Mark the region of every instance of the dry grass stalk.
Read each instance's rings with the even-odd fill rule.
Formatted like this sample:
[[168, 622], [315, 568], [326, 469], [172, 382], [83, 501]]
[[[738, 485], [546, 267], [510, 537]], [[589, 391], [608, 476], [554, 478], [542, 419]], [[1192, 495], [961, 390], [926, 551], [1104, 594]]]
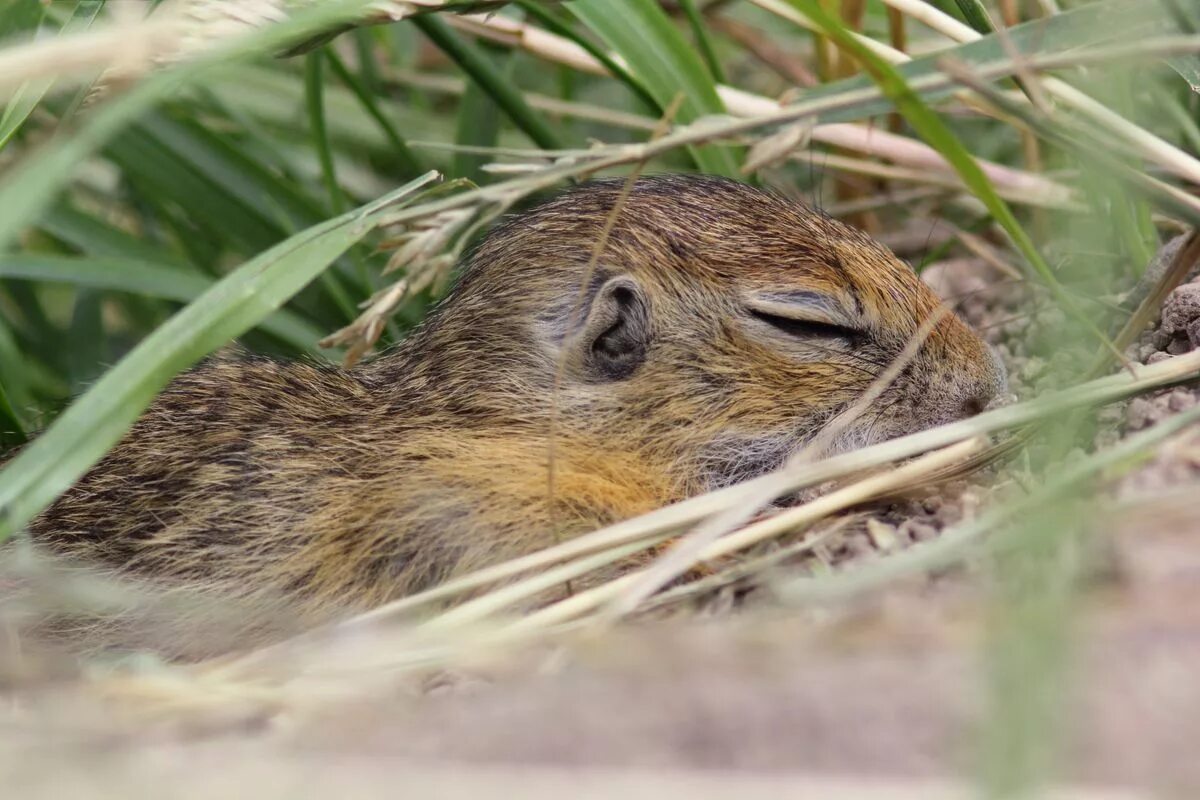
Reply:
[[102, 71], [108, 70], [115, 76], [129, 77], [142, 74], [182, 47], [186, 37], [186, 21], [181, 14], [165, 11], [143, 20], [117, 23], [94, 30], [42, 40], [36, 40], [0, 49], [0, 101], [7, 101], [24, 85], [34, 82], [71, 79], [78, 85], [91, 80]]
[[[1140, 156], [1193, 183], [1200, 183], [1200, 161], [1141, 127], [1129, 121], [1076, 88], [1057, 78], [1047, 77], [1040, 82], [1046, 93], [1120, 138]], [[982, 35], [934, 7], [924, 0], [884, 0], [888, 5], [922, 22], [931, 28], [957, 42], [969, 42], [981, 39]]]
[[[443, 200], [411, 207], [393, 215], [386, 224], [405, 226], [411, 232], [425, 220], [440, 217], [441, 225], [460, 230], [471, 215], [459, 213], [467, 209], [491, 209], [477, 212], [473, 222], [457, 237], [459, 242], [485, 221], [528, 194], [553, 186], [565, 178], [584, 176], [612, 167], [646, 162], [654, 156], [688, 145], [732, 139], [760, 129], [791, 124], [813, 118], [827, 110], [852, 107], [875, 100], [880, 92], [873, 87], [784, 106], [758, 97], [756, 102], [765, 104], [760, 114], [747, 118], [705, 118], [644, 143], [623, 145], [598, 145], [585, 153], [567, 155], [517, 178]], [[855, 150], [866, 142], [883, 142], [890, 158], [914, 162], [939, 170], [944, 166], [940, 156], [928, 147], [885, 131], [847, 124], [816, 126], [813, 135], [822, 130], [827, 141]], [[1008, 179], [998, 185], [1017, 186], [1031, 197], [1040, 196], [1059, 206], [1070, 200], [1068, 190], [1034, 175], [1004, 172]], [[1129, 53], [1166, 47], [1173, 52], [1200, 48], [1200, 37], [1171, 37], [1165, 41], [1154, 40], [1117, 48], [1116, 52]], [[432, 244], [449, 242], [455, 236], [438, 233], [443, 228], [431, 224], [405, 244], [426, 258], [434, 251]], [[1085, 62], [1100, 56], [1095, 51], [1030, 57], [1027, 63], [1038, 66]], [[978, 67], [974, 75], [995, 77], [1012, 74], [1016, 67], [1010, 58]], [[922, 86], [948, 86], [962, 79], [951, 74], [934, 74], [913, 82]], [[356, 332], [369, 334], [380, 329], [368, 319], [355, 326]], [[352, 341], [349, 332], [341, 340]], [[415, 277], [409, 274], [410, 289]], [[1113, 47], [1102, 51], [1112, 54]]]
[[[316, 5], [320, 0], [172, 0], [157, 6], [151, 14], [126, 13], [131, 7], [121, 3], [110, 4], [111, 20], [108, 24], [83, 31], [11, 46], [0, 50], [0, 100], [8, 99], [27, 82], [72, 79], [78, 86], [101, 76], [93, 91], [99, 93], [112, 85], [130, 82], [164, 65], [192, 59], [243, 33], [280, 22], [297, 12]], [[507, 0], [372, 0], [364, 3], [360, 24], [368, 25], [399, 21], [414, 14], [434, 12], [444, 8], [463, 10], [492, 8], [507, 4]]]
[[[642, 577], [613, 602], [610, 614], [617, 617], [630, 613], [654, 593], [692, 568], [715, 541], [744, 524], [779, 495], [775, 487], [764, 487], [760, 495], [715, 517], [689, 534], [642, 572]], [[810, 442], [789, 458], [782, 469], [795, 468], [825, 455], [844, 431], [872, 407], [879, 398], [919, 353], [929, 335], [951, 309], [943, 304], [924, 321], [902, 351], [855, 401], [829, 421]], [[785, 511], [776, 516], [786, 516], [789, 512]]]
[[[564, 578], [553, 569], [500, 588], [416, 626], [395, 624], [397, 612], [426, 604], [437, 593], [443, 600], [468, 585], [483, 586], [478, 574], [457, 581], [453, 591], [429, 592], [318, 631], [238, 657], [217, 660], [186, 668], [167, 668], [150, 675], [116, 675], [99, 682], [97, 688], [125, 702], [134, 697], [161, 711], [205, 710], [252, 705], [267, 714], [306, 709], [391, 690], [415, 670], [444, 668], [474, 657], [512, 652], [515, 647], [579, 626], [561, 627], [566, 620], [610, 620], [596, 612], [637, 584], [639, 572], [615, 579], [514, 621], [506, 613], [515, 604], [560, 584]], [[798, 467], [712, 493], [485, 571], [490, 582], [564, 560], [570, 552], [586, 556], [558, 567], [584, 574], [642, 549], [669, 528], [693, 522], [760, 495], [764, 486], [774, 483], [782, 492], [837, 478], [924, 452], [935, 451], [899, 468], [860, 479], [818, 499], [752, 524], [709, 544], [699, 558], [714, 560], [813, 523], [860, 503], [924, 481], [982, 450], [986, 433], [1036, 421], [1071, 408], [1104, 402], [1200, 375], [1199, 351], [1140, 369], [1136, 378], [1122, 373], [956, 423]], [[910, 558], [886, 566], [903, 574], [914, 568]], [[949, 539], [937, 554], [958, 543]]]
[[[541, 551], [456, 579], [434, 589], [395, 602], [366, 613], [344, 624], [354, 626], [405, 617], [415, 610], [531, 571], [559, 565], [553, 575], [534, 576], [545, 584], [517, 584], [476, 599], [471, 610], [464, 605], [441, 616], [442, 624], [457, 625], [492, 613], [511, 604], [664, 540], [674, 531], [762, 497], [764, 489], [771, 486], [777, 496], [1001, 430], [1020, 427], [1073, 408], [1099, 405], [1200, 375], [1200, 350], [1150, 366], [1138, 368], [1135, 377], [1124, 372], [1031, 400], [993, 410], [967, 420], [920, 432], [814, 463], [791, 465], [780, 471], [675, 504]], [[795, 518], [775, 517], [763, 522], [770, 525], [796, 525]], [[562, 564], [573, 557], [579, 561]]]
[[[574, 42], [524, 23], [505, 18], [474, 15], [451, 18], [451, 24], [464, 32], [524, 50], [544, 59], [592, 74], [607, 75], [606, 67]], [[950, 174], [954, 172], [936, 150], [918, 141], [863, 125], [848, 123], [833, 123], [813, 126], [812, 139], [823, 144], [886, 158], [902, 165], [918, 169], [934, 169]], [[1018, 192], [1023, 196], [1043, 198], [1046, 205], [1061, 204], [1069, 199], [1071, 191], [1051, 180], [980, 159], [979, 164], [997, 186]], [[718, 94], [731, 114], [741, 117], [752, 118], [780, 113], [784, 106], [779, 101], [724, 85], [717, 85]], [[892, 54], [892, 58], [909, 58], [903, 54]]]

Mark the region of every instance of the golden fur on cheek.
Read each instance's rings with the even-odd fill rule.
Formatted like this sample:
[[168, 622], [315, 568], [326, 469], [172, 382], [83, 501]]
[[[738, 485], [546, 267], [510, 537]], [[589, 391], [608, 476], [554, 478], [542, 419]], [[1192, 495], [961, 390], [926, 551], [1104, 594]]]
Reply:
[[[679, 176], [639, 179], [593, 272], [587, 271], [595, 242], [622, 189], [619, 181], [582, 186], [498, 226], [469, 257], [460, 283], [425, 323], [397, 348], [353, 370], [301, 362], [283, 363], [241, 354], [214, 359], [175, 379], [114, 450], [30, 527], [36, 542], [58, 554], [175, 584], [196, 584], [233, 594], [289, 597], [304, 614], [324, 615], [378, 604], [456, 575], [774, 468], [866, 389], [939, 305], [936, 298], [905, 265], [864, 235], [801, 206], [731, 181]], [[1004, 378], [983, 341], [950, 314], [870, 411], [838, 440], [845, 445], [867, 443], [961, 417], [1000, 390]], [[765, 293], [788, 303], [824, 303], [853, 324], [844, 337], [796, 334], [753, 315], [745, 298]], [[596, 346], [579, 332], [607, 286], [620, 285], [621, 316], [595, 330], [625, 337], [621, 371], [605, 373], [595, 368]]]

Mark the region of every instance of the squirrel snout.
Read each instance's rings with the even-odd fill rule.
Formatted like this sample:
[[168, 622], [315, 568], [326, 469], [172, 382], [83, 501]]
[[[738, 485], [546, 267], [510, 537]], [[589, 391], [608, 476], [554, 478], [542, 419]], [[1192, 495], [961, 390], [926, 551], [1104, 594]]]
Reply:
[[995, 348], [985, 344], [984, 349], [986, 355], [985, 376], [967, 389], [961, 407], [963, 417], [975, 416], [990, 407], [998, 399], [1007, 394], [1007, 371], [1003, 362]]

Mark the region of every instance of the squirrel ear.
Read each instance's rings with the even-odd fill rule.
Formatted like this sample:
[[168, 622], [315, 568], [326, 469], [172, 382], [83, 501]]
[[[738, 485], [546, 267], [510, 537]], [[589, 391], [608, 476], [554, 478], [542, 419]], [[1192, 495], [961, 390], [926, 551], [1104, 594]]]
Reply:
[[581, 334], [576, 341], [581, 349], [581, 361], [587, 371], [597, 378], [611, 380], [620, 380], [632, 374], [645, 360], [650, 341], [651, 331], [649, 309], [643, 290], [635, 280], [627, 276], [619, 276], [609, 280], [596, 292]]

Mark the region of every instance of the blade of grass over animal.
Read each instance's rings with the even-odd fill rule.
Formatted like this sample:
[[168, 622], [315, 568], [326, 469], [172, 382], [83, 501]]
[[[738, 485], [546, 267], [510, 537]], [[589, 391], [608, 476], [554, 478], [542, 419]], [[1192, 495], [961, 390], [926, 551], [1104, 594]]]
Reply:
[[[863, 503], [919, 479], [923, 475], [966, 457], [983, 445], [983, 440], [972, 439], [925, 455], [912, 462], [853, 483], [802, 505], [796, 506], [716, 540], [703, 549], [696, 563], [722, 558], [792, 530], [802, 530], [820, 519]], [[625, 594], [634, 593], [653, 566], [626, 575], [541, 609], [511, 624], [508, 629], [514, 631], [538, 630], [595, 610], [598, 624], [609, 624], [634, 609], [636, 604], [625, 601]], [[431, 621], [430, 625], [437, 628], [480, 621], [514, 603], [539, 594], [553, 584], [544, 584], [545, 576], [536, 576], [463, 604]]]
[[[629, 65], [629, 70], [648, 90], [662, 109], [668, 108], [680, 92], [685, 98], [677, 116], [677, 122], [686, 124], [702, 116], [725, 114], [725, 108], [717, 93], [715, 84], [701, 60], [654, 0], [576, 0], [567, 7]], [[707, 145], [688, 149], [702, 172], [737, 178], [742, 157], [734, 148]]]
[[286, 20], [229, 40], [191, 61], [154, 73], [122, 94], [113, 98], [89, 115], [87, 122], [73, 135], [54, 139], [12, 169], [0, 185], [0, 207], [5, 211], [0, 217], [0, 253], [8, 249], [20, 231], [37, 219], [88, 156], [111, 140], [131, 122], [156, 104], [189, 86], [228, 72], [230, 66], [273, 52], [305, 35], [339, 21], [352, 18], [370, 5], [370, 0], [329, 0], [300, 10]]
[[[985, 511], [976, 519], [950, 528], [937, 538], [850, 571], [830, 576], [796, 578], [778, 586], [780, 596], [795, 603], [820, 603], [844, 598], [874, 590], [896, 580], [946, 569], [979, 552], [985, 535], [1012, 520], [1036, 515], [1040, 509], [1050, 507], [1111, 471], [1124, 472], [1153, 457], [1155, 447], [1172, 436], [1200, 422], [1200, 406], [1167, 418], [1148, 429], [1129, 436], [1116, 445], [1077, 461], [1061, 470], [1030, 494], [1012, 503], [997, 505]], [[1003, 540], [994, 540], [994, 547], [1005, 547]]]
[[641, 99], [647, 110], [661, 115], [664, 108], [637, 78], [630, 73], [628, 69], [611, 55], [607, 50], [562, 21], [549, 9], [544, 7], [540, 0], [516, 0], [516, 4], [548, 30], [569, 40], [574, 42], [595, 58], [616, 78], [623, 83]]
[[[327, 48], [325, 52], [332, 71], [345, 86], [351, 91], [387, 138], [391, 151], [390, 155], [399, 165], [405, 178], [420, 174], [425, 169], [418, 158], [412, 151], [393, 123], [381, 109], [374, 93], [368, 88], [365, 81], [350, 71], [335, 50]], [[360, 35], [368, 32], [359, 30]], [[367, 61], [363, 63], [374, 63]]]
[[975, 196], [982, 201], [1044, 283], [1050, 288], [1063, 308], [1122, 361], [1124, 357], [1116, 350], [1106, 335], [1063, 288], [1054, 273], [1005, 201], [999, 196], [991, 182], [972, 156], [936, 113], [932, 111], [908, 85], [900, 72], [855, 39], [833, 15], [827, 13], [816, 0], [786, 0], [792, 5], [818, 23], [844, 49], [855, 56], [914, 129], [949, 162]]
[[492, 97], [513, 123], [525, 133], [538, 147], [551, 150], [562, 149], [563, 145], [552, 128], [543, 116], [529, 107], [520, 90], [498, 71], [494, 62], [477, 46], [463, 39], [455, 33], [445, 21], [434, 15], [412, 17], [412, 22], [440, 49], [461, 67], [467, 75]]
[[[124, 292], [135, 295], [185, 303], [192, 302], [213, 287], [215, 281], [199, 273], [164, 264], [134, 260], [130, 258], [108, 259], [100, 257], [76, 257], [22, 253], [0, 255], [0, 278], [60, 283], [86, 288]], [[323, 331], [294, 312], [284, 309], [265, 317], [258, 325], [265, 331], [300, 350], [316, 354], [323, 352], [315, 345], [324, 335]]]
[[0, 472], [0, 542], [12, 535], [74, 483], [121, 437], [146, 406], [174, 375], [259, 323], [320, 274], [333, 261], [370, 231], [377, 221], [376, 210], [417, 190], [435, 177], [428, 174], [382, 200], [297, 234], [236, 269], [154, 331], [63, 413], [46, 432]]
[[453, 580], [429, 590], [395, 601], [351, 620], [355, 625], [409, 614], [416, 609], [572, 558], [593, 555], [598, 551], [638, 542], [644, 546], [662, 539], [665, 533], [692, 525], [712, 515], [758, 497], [766, 486], [776, 485], [785, 494], [960, 442], [974, 437], [1025, 426], [1072, 409], [1103, 405], [1151, 390], [1200, 378], [1200, 350], [1156, 364], [1139, 369], [1136, 378], [1123, 372], [1029, 400], [988, 411], [973, 418], [902, 437], [816, 462], [800, 464], [785, 469], [787, 480], [779, 483], [779, 474], [770, 474], [692, 498], [540, 551]]

